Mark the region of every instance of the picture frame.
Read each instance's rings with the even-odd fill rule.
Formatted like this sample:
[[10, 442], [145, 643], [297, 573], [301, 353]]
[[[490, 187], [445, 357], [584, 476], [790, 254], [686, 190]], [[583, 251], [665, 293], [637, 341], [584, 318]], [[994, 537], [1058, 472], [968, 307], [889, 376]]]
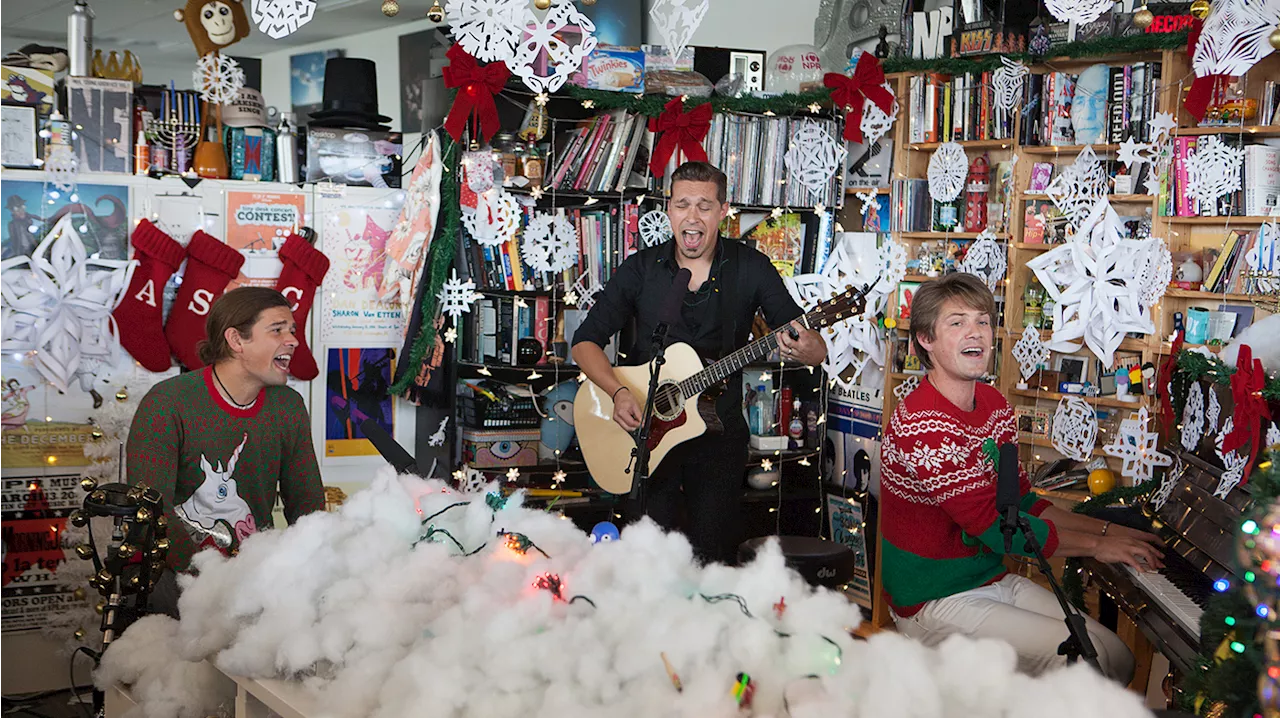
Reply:
[[1082, 383], [1089, 380], [1089, 358], [1067, 354], [1059, 354], [1054, 359], [1054, 368], [1060, 375], [1060, 383]]
[[909, 281], [901, 281], [898, 286], [897, 315], [899, 320], [910, 321], [910, 312], [912, 299], [921, 286], [921, 282]]
[[38, 125], [37, 110], [36, 106], [5, 104], [0, 106], [0, 133], [2, 137], [0, 144], [0, 165], [11, 168], [38, 168]]
[[1048, 438], [1049, 434], [1050, 412], [1046, 409], [1025, 405], [1015, 406], [1015, 421], [1018, 429], [1019, 435], [1028, 438], [1036, 437], [1043, 438]]

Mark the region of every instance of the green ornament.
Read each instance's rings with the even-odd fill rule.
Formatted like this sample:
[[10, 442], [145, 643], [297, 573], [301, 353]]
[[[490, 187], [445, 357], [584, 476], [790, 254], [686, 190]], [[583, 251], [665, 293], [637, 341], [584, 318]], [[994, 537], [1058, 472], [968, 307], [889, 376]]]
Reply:
[[497, 511], [502, 510], [507, 502], [507, 498], [502, 496], [496, 492], [491, 492], [486, 494], [485, 501], [487, 506], [493, 511]]
[[987, 438], [982, 445], [982, 451], [986, 458], [991, 462], [993, 469], [998, 471], [999, 467], [999, 448], [993, 438]]

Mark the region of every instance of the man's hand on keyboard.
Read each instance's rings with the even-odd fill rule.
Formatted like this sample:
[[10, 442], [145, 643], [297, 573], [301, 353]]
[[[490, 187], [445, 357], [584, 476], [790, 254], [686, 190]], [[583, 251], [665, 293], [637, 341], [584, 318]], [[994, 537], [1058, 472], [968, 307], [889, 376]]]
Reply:
[[1122, 535], [1099, 537], [1094, 555], [1097, 560], [1109, 563], [1123, 563], [1141, 571], [1155, 570], [1163, 567], [1163, 550], [1154, 546], [1149, 542]]
[[1165, 547], [1164, 541], [1156, 534], [1116, 524], [1112, 524], [1108, 530], [1108, 537], [1115, 536], [1121, 536], [1145, 542], [1163, 551]]

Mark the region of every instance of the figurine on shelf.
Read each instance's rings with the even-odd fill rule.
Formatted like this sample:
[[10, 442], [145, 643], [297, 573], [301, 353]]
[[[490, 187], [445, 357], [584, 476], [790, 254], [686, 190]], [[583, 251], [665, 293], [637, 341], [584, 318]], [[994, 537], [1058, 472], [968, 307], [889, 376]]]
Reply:
[[966, 208], [964, 225], [966, 232], [981, 232], [987, 228], [987, 203], [990, 186], [990, 167], [987, 154], [983, 153], [972, 161], [969, 170], [967, 181]]

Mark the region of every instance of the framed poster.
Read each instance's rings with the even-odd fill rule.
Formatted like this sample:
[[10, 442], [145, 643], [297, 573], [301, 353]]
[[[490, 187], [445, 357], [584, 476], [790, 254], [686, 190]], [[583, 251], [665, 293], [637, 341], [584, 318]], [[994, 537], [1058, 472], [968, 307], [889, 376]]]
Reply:
[[228, 190], [226, 194], [226, 217], [225, 240], [228, 245], [248, 254], [274, 255], [284, 243], [289, 235], [304, 224], [307, 194], [300, 192], [280, 192]]
[[129, 211], [129, 186], [80, 183], [72, 193], [63, 193], [39, 181], [7, 180], [0, 181], [0, 193], [5, 211], [5, 221], [0, 231], [0, 257], [5, 259], [30, 255], [48, 231], [65, 215], [72, 215], [89, 255], [100, 252], [103, 259], [128, 259], [128, 234], [131, 227]]
[[846, 546], [855, 553], [854, 576], [847, 587], [855, 602], [869, 609], [871, 608], [871, 580], [868, 564], [864, 529], [863, 508], [856, 500], [832, 494], [826, 494], [830, 534], [833, 542]]
[[37, 121], [36, 108], [32, 106], [10, 105], [6, 104], [0, 107], [0, 162], [4, 167], [21, 168], [37, 168]]
[[320, 195], [316, 199], [315, 215], [321, 218], [319, 246], [332, 262], [323, 282], [320, 306], [321, 343], [326, 346], [357, 347], [377, 347], [402, 346], [404, 331], [405, 313], [397, 301], [383, 301], [387, 244], [406, 196], [402, 190], [344, 187], [339, 196]]
[[393, 437], [395, 429], [393, 398], [387, 391], [394, 374], [395, 349], [328, 348], [326, 353], [325, 390], [325, 429], [323, 455], [326, 460], [337, 457], [379, 457], [379, 453], [366, 436], [361, 425], [368, 419], [372, 419]]

